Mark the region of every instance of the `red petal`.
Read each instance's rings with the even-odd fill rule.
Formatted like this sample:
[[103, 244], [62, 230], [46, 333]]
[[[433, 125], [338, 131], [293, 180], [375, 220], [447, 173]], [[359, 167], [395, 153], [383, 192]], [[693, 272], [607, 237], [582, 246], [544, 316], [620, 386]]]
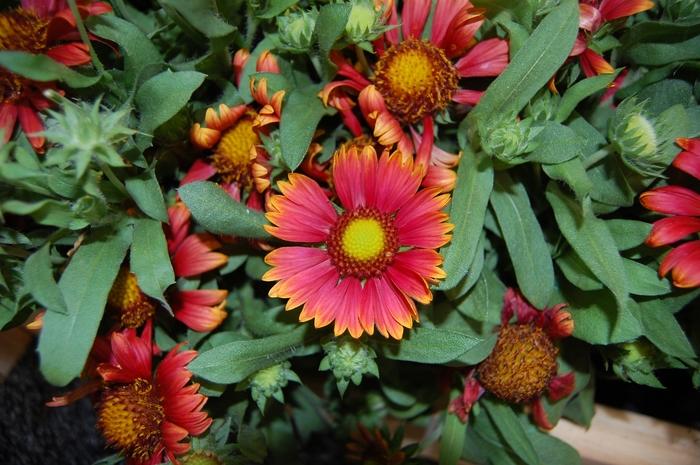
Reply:
[[[403, 40], [410, 38], [420, 38], [422, 34], [423, 28], [428, 17], [432, 2], [431, 0], [415, 0], [404, 2], [404, 3], [401, 15], [402, 23]], [[433, 28], [435, 28], [435, 24], [433, 24]]]
[[555, 426], [551, 424], [548, 418], [541, 399], [537, 399], [531, 404], [533, 418], [536, 424], [541, 428], [548, 430], [552, 429]]
[[683, 151], [677, 155], [673, 162], [673, 166], [689, 174], [697, 179], [700, 179], [700, 151], [693, 152], [691, 151]]
[[40, 135], [44, 129], [43, 123], [33, 108], [23, 105], [18, 105], [18, 118], [23, 130], [27, 136], [31, 144], [35, 150], [42, 151], [45, 141], [44, 135]]
[[680, 240], [693, 233], [700, 231], [700, 218], [684, 216], [676, 216], [661, 219], [655, 222], [649, 235], [646, 240], [646, 244], [652, 247], [656, 247], [671, 244]]
[[646, 208], [660, 213], [676, 215], [695, 216], [700, 216], [700, 194], [684, 187], [672, 185], [658, 188], [645, 192], [640, 195], [640, 203]]
[[7, 143], [10, 139], [14, 130], [17, 118], [18, 112], [17, 106], [13, 104], [9, 103], [2, 103], [0, 106], [0, 131], [3, 131], [3, 135], [2, 139], [3, 143]]
[[569, 312], [565, 310], [566, 304], [559, 304], [554, 307], [547, 309], [539, 314], [538, 316], [543, 316], [542, 324], [548, 335], [553, 339], [562, 339], [571, 336], [574, 330], [574, 321]]
[[599, 7], [602, 17], [604, 21], [612, 21], [612, 20], [626, 17], [648, 10], [654, 7], [654, 2], [650, 0], [602, 0]]
[[196, 160], [192, 165], [186, 174], [180, 182], [180, 186], [193, 182], [207, 180], [216, 174], [216, 168], [206, 162], [202, 160]]
[[614, 73], [614, 68], [599, 54], [588, 48], [579, 56], [579, 58], [581, 67], [584, 73], [587, 77], [591, 77], [602, 74], [610, 74]]
[[84, 43], [78, 42], [72, 42], [55, 46], [49, 49], [46, 53], [52, 59], [69, 67], [83, 65], [89, 63], [91, 60], [88, 47]]
[[685, 288], [696, 287], [700, 286], [700, 241], [696, 240], [691, 242], [686, 243], [674, 249], [664, 258], [659, 269], [659, 273], [662, 277], [672, 270], [672, 279], [674, 284], [678, 287]]
[[188, 236], [184, 239], [171, 258], [176, 277], [189, 277], [207, 272], [224, 265], [228, 259], [227, 255], [212, 251], [221, 245], [212, 235], [205, 233], [201, 233]]
[[455, 67], [461, 77], [488, 77], [497, 76], [507, 67], [509, 59], [509, 47], [507, 41], [500, 39], [489, 39], [479, 43], [470, 49], [466, 55], [456, 62]]
[[573, 371], [564, 375], [555, 376], [550, 382], [548, 388], [548, 396], [552, 401], [556, 402], [570, 395], [573, 391], [575, 387], [575, 375]]

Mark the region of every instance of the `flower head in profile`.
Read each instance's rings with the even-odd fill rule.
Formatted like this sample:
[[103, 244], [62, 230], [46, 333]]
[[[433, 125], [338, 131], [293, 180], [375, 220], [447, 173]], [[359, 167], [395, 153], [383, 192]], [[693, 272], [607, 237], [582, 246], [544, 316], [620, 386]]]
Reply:
[[447, 223], [448, 215], [440, 211], [450, 200], [449, 194], [440, 194], [438, 188], [420, 189], [422, 174], [411, 158], [386, 151], [379, 157], [370, 145], [361, 150], [353, 146], [347, 149], [341, 148], [333, 158], [332, 174], [335, 193], [342, 207], [340, 214], [315, 181], [303, 175], [291, 173], [288, 180], [277, 183], [283, 195], [274, 195], [269, 199], [266, 217], [273, 224], [266, 226], [267, 232], [280, 239], [301, 244], [275, 249], [264, 260], [273, 267], [262, 277], [266, 281], [277, 281], [270, 291], [270, 296], [289, 299], [286, 306], [288, 310], [301, 306], [300, 321], [314, 320], [315, 327], [322, 327], [333, 323], [336, 336], [348, 331], [356, 339], [364, 333], [373, 334], [375, 329], [385, 337], [402, 338], [404, 328], [411, 328], [418, 315], [415, 302], [428, 303], [433, 299], [428, 285], [444, 278], [445, 274], [441, 268], [442, 258], [436, 249], [448, 243], [453, 225]]
[[[332, 56], [341, 78], [328, 84], [320, 94], [325, 104], [336, 108], [355, 137], [362, 135], [361, 125], [353, 111], [356, 96], [363, 116], [373, 130], [373, 135], [383, 147], [398, 144], [403, 153], [416, 153], [417, 163], [428, 171], [426, 187], [441, 187], [447, 192], [454, 183], [447, 171], [457, 163], [458, 157], [452, 154], [446, 167], [444, 154], [434, 152], [434, 117], [452, 102], [475, 105], [484, 92], [463, 87], [464, 79], [498, 76], [508, 64], [508, 42], [495, 38], [477, 42], [474, 36], [484, 21], [483, 11], [475, 8], [468, 0], [438, 0], [431, 17], [432, 0], [417, 0], [404, 3], [400, 16], [393, 2], [383, 2], [389, 5], [387, 21], [392, 27], [373, 42], [377, 60], [361, 72], [338, 52]], [[408, 125], [415, 134], [413, 138], [402, 129]], [[423, 123], [421, 133], [417, 133], [414, 125]], [[429, 30], [429, 39], [423, 39]]]
[[591, 48], [590, 44], [594, 36], [602, 29], [604, 25], [648, 10], [654, 7], [654, 2], [650, 0], [581, 0], [579, 4], [579, 27], [580, 31], [570, 55], [578, 57], [581, 69], [588, 78], [600, 74], [613, 74], [614, 69], [599, 52]]
[[112, 333], [110, 340], [110, 360], [98, 366], [97, 370], [104, 383], [98, 406], [98, 426], [109, 445], [119, 450], [131, 465], [161, 464], [166, 458], [177, 464], [176, 457], [190, 451], [190, 444], [185, 440], [190, 436], [201, 435], [213, 421], [202, 409], [207, 400], [205, 396], [198, 393], [199, 385], [190, 383], [192, 374], [186, 367], [198, 354], [192, 350], [181, 351], [179, 345], [166, 354], [153, 371], [153, 349], [149, 330], [139, 337], [133, 329]]
[[[667, 246], [677, 243], [690, 235], [696, 235], [700, 230], [700, 194], [686, 187], [675, 185], [667, 185], [640, 194], [640, 202], [646, 208], [669, 216], [655, 222], [649, 235], [646, 240], [646, 244], [653, 247]], [[678, 245], [664, 257], [659, 268], [659, 275], [663, 277], [670, 272], [674, 286], [685, 288], [700, 287], [700, 240], [695, 239]], [[679, 138], [675, 142], [684, 149], [673, 161], [673, 166], [687, 173], [695, 178], [700, 180], [700, 139], [691, 139]]]
[[[216, 251], [221, 245], [218, 240], [208, 233], [199, 233], [189, 234], [191, 213], [184, 204], [179, 202], [168, 209], [169, 224], [165, 226], [167, 245], [175, 277], [193, 277], [215, 269], [225, 264], [229, 258], [224, 254]], [[228, 291], [216, 289], [201, 289], [185, 290], [175, 289], [167, 293], [167, 299], [172, 309], [174, 317], [193, 330], [202, 332], [213, 331], [228, 315], [224, 308]], [[148, 296], [139, 288], [137, 277], [128, 267], [123, 266], [117, 276], [108, 297], [108, 304], [119, 316], [121, 325], [126, 328], [138, 328], [153, 317], [159, 304], [156, 300]]]
[[[564, 310], [565, 303], [541, 311], [534, 308], [516, 290], [508, 289], [505, 295], [498, 338], [492, 353], [467, 376], [463, 394], [455, 399], [450, 406], [450, 411], [459, 416], [462, 421], [466, 421], [473, 405], [486, 391], [500, 399], [513, 404], [530, 404], [535, 422], [542, 428], [549, 429], [553, 427], [546, 414], [541, 398], [546, 394], [550, 400], [557, 401], [570, 395], [573, 390], [575, 381], [573, 372], [558, 376], [557, 359], [559, 352], [556, 342], [571, 335], [573, 331], [573, 321], [569, 312]], [[509, 322], [515, 314], [516, 320], [513, 324]]]
[[[91, 61], [87, 46], [81, 42], [76, 27], [76, 20], [64, 0], [21, 0], [21, 7], [0, 11], [0, 51], [18, 51], [36, 54], [43, 54], [64, 65], [72, 67], [86, 64]], [[45, 140], [41, 133], [45, 127], [37, 113], [49, 107], [50, 103], [43, 95], [43, 90], [56, 88], [53, 83], [32, 81], [0, 67], [0, 139], [4, 144], [10, 140], [18, 121], [35, 150], [43, 151]], [[82, 17], [110, 12], [111, 8], [106, 2], [78, 1], [78, 8]]]

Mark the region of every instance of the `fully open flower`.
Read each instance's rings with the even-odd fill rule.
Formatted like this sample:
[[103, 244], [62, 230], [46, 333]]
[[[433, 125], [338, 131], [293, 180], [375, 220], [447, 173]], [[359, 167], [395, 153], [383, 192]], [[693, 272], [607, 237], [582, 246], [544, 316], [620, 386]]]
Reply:
[[[646, 241], [649, 246], [656, 247], [674, 244], [692, 234], [695, 236], [700, 230], [700, 194], [688, 188], [669, 184], [640, 194], [640, 203], [648, 209], [671, 216], [656, 221]], [[659, 268], [659, 275], [663, 277], [670, 272], [674, 285], [684, 288], [696, 287], [700, 286], [700, 240], [696, 239], [677, 246], [665, 256]], [[690, 139], [680, 138], [675, 141], [684, 149], [674, 160], [673, 166], [700, 180], [700, 139]]]
[[[410, 137], [401, 130], [402, 126], [423, 122], [422, 136], [413, 139], [418, 163], [425, 171], [431, 166], [441, 166], [433, 150], [433, 119], [436, 114], [446, 109], [450, 102], [476, 104], [483, 92], [460, 87], [460, 79], [478, 78], [498, 76], [508, 64], [508, 42], [497, 38], [476, 42], [474, 37], [483, 22], [482, 11], [474, 8], [468, 0], [438, 0], [429, 25], [432, 2], [428, 0], [405, 1], [400, 17], [392, 4], [388, 22], [393, 25], [401, 23], [401, 27], [386, 31], [374, 44], [378, 59], [365, 74], [360, 73], [355, 67], [339, 54], [334, 54], [333, 58], [342, 79], [329, 83], [320, 94], [325, 103], [339, 110], [346, 124], [357, 138], [362, 134], [361, 126], [353, 113], [354, 102], [348, 94], [357, 94], [362, 113], [373, 129], [373, 134], [385, 147], [395, 143], [413, 145]], [[423, 39], [424, 30], [430, 31], [429, 40]]]
[[579, 6], [579, 26], [581, 30], [576, 40], [570, 56], [577, 56], [582, 70], [588, 78], [600, 74], [609, 74], [614, 72], [614, 68], [607, 62], [603, 56], [589, 47], [592, 38], [601, 28], [604, 24], [648, 10], [654, 7], [654, 2], [650, 0], [581, 0]]
[[[0, 12], [0, 51], [20, 51], [35, 54], [45, 54], [54, 60], [67, 66], [78, 66], [88, 63], [90, 59], [87, 46], [80, 41], [75, 19], [64, 0], [21, 0], [21, 7]], [[1, 139], [4, 144], [10, 139], [18, 120], [33, 147], [38, 151], [42, 151], [45, 141], [44, 137], [40, 134], [44, 128], [43, 124], [37, 113], [51, 105], [43, 95], [43, 90], [56, 88], [53, 83], [32, 81], [0, 67], [0, 133], [4, 134]], [[111, 11], [111, 7], [105, 2], [78, 1], [78, 5], [81, 16], [97, 15]]]
[[[573, 390], [575, 381], [573, 372], [558, 376], [557, 359], [559, 350], [555, 342], [571, 335], [573, 331], [573, 320], [562, 304], [540, 311], [534, 308], [516, 290], [508, 289], [505, 294], [498, 340], [491, 354], [473, 370], [467, 377], [463, 394], [454, 400], [450, 406], [450, 411], [458, 415], [462, 421], [466, 421], [473, 405], [486, 391], [505, 401], [514, 404], [530, 404], [535, 422], [542, 428], [549, 429], [553, 427], [546, 415], [542, 402], [542, 396], [546, 394], [554, 402], [570, 395]], [[510, 323], [511, 318], [516, 315], [516, 323]]]
[[208, 398], [198, 392], [200, 385], [189, 383], [192, 374], [185, 366], [198, 355], [194, 350], [180, 351], [179, 344], [168, 353], [153, 371], [152, 362], [153, 349], [149, 331], [145, 331], [140, 338], [132, 328], [111, 334], [110, 342], [111, 350], [109, 362], [100, 364], [97, 369], [104, 383], [98, 407], [98, 426], [108, 443], [122, 453], [131, 465], [152, 465], [162, 463], [165, 458], [177, 464], [176, 456], [184, 454], [190, 450], [190, 445], [186, 440], [188, 436], [202, 434], [213, 421], [202, 409]]
[[334, 156], [332, 170], [335, 192], [344, 210], [339, 214], [316, 182], [303, 175], [291, 173], [288, 182], [277, 183], [283, 194], [270, 197], [266, 216], [273, 226], [266, 226], [267, 231], [280, 239], [304, 244], [299, 246], [278, 248], [267, 255], [264, 261], [273, 267], [262, 278], [267, 281], [278, 281], [269, 292], [270, 296], [290, 299], [285, 307], [289, 310], [303, 305], [299, 321], [314, 320], [315, 327], [322, 327], [334, 322], [334, 331], [337, 336], [348, 330], [357, 339], [364, 331], [372, 335], [375, 327], [384, 337], [402, 338], [404, 327], [409, 329], [418, 317], [415, 301], [426, 304], [433, 299], [428, 285], [445, 277], [444, 271], [439, 268], [443, 259], [436, 250], [448, 242], [453, 225], [447, 223], [448, 215], [440, 211], [450, 200], [449, 194], [440, 194], [438, 189], [419, 189], [422, 176], [412, 159], [386, 151], [379, 157], [370, 145], [361, 150], [354, 147], [340, 149]]
[[[168, 209], [169, 223], [165, 230], [168, 248], [175, 277], [192, 277], [215, 269], [225, 264], [229, 258], [224, 254], [214, 251], [222, 245], [214, 237], [207, 233], [189, 234], [191, 213], [183, 203], [177, 203]], [[193, 330], [202, 332], [214, 330], [228, 315], [224, 309], [228, 294], [226, 290], [210, 289], [182, 290], [176, 289], [167, 293], [167, 299], [176, 318]], [[153, 317], [158, 304], [156, 300], [144, 294], [139, 287], [136, 276], [126, 267], [122, 267], [113, 285], [108, 298], [108, 305], [119, 314], [121, 326], [128, 328], [137, 328]]]

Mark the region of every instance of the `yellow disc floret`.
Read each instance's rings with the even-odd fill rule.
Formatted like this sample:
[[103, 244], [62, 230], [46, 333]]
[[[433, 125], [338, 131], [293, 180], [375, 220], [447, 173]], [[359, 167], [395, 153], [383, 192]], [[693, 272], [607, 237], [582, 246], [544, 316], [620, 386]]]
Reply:
[[15, 50], [24, 51], [37, 54], [44, 52], [47, 47], [48, 21], [37, 16], [33, 11], [20, 8], [0, 13], [0, 50]]
[[212, 162], [224, 182], [229, 183], [235, 182], [248, 187], [252, 181], [251, 168], [255, 155], [254, 147], [260, 143], [260, 139], [254, 129], [254, 117], [247, 116], [242, 118], [232, 127], [224, 132], [212, 156]]
[[156, 396], [152, 383], [142, 379], [137, 379], [133, 383], [107, 388], [104, 392], [99, 406], [98, 419], [98, 425], [107, 441], [113, 446], [119, 449], [127, 456], [138, 461], [145, 461], [151, 457], [162, 438], [160, 427], [165, 417], [163, 407]]
[[350, 222], [344, 232], [342, 238], [342, 246], [347, 255], [357, 260], [364, 261], [376, 258], [383, 249], [385, 244], [385, 236], [384, 231], [380, 223], [375, 218], [359, 218]]
[[375, 86], [382, 95], [389, 110], [406, 123], [414, 123], [421, 120], [424, 116], [446, 108], [458, 86], [458, 76], [454, 67], [443, 51], [426, 41], [410, 39], [388, 49], [375, 66]]
[[129, 328], [136, 328], [142, 325], [155, 314], [156, 304], [151, 298], [142, 293], [138, 285], [136, 276], [126, 267], [122, 267], [119, 272], [115, 280], [108, 296], [108, 305], [119, 313], [122, 326]]
[[529, 324], [504, 325], [500, 331], [496, 345], [488, 358], [481, 363], [477, 371], [480, 383], [489, 391], [498, 397], [512, 403], [519, 403], [531, 401], [543, 394], [552, 378], [556, 375], [558, 350], [550, 338], [542, 328]]

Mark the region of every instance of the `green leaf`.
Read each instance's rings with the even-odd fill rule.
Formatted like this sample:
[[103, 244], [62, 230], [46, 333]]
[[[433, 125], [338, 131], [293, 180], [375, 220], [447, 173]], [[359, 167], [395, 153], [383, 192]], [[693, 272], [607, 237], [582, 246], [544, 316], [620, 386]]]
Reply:
[[532, 443], [525, 432], [517, 416], [513, 411], [511, 407], [500, 401], [486, 397], [481, 399], [480, 403], [486, 411], [503, 438], [510, 447], [514, 453], [529, 465], [537, 465], [541, 463]]
[[286, 333], [253, 340], [237, 341], [224, 344], [202, 353], [189, 365], [189, 369], [196, 375], [213, 382], [229, 384], [240, 382], [251, 374], [285, 360], [289, 358], [308, 341], [321, 334], [317, 331], [308, 331], [308, 327], [304, 325]]
[[556, 122], [563, 122], [569, 117], [576, 107], [581, 101], [597, 92], [607, 88], [610, 83], [618, 76], [619, 70], [612, 74], [604, 74], [584, 79], [578, 82], [569, 88], [561, 99], [555, 118]]
[[268, 5], [266, 9], [262, 12], [257, 15], [258, 18], [267, 19], [271, 19], [281, 14], [286, 10], [291, 7], [297, 4], [300, 0], [272, 0]]
[[581, 155], [580, 145], [581, 145], [580, 137], [569, 127], [553, 122], [545, 122], [543, 130], [535, 137], [532, 143], [535, 144], [535, 149], [526, 157], [527, 161], [547, 164], [559, 164], [565, 162]]
[[234, 200], [218, 186], [211, 182], [201, 181], [187, 184], [179, 188], [178, 192], [183, 201], [187, 206], [198, 223], [208, 231], [214, 233], [253, 238], [267, 238], [271, 236], [262, 228], [267, 222], [263, 213], [250, 209], [243, 204]]
[[204, 81], [205, 75], [194, 71], [184, 71], [174, 72], [167, 70], [151, 78], [140, 87], [135, 97], [135, 103], [141, 115], [141, 121], [139, 129], [146, 134], [152, 134], [154, 130], [174, 116], [188, 103], [192, 94]]
[[50, 58], [44, 55], [34, 55], [29, 53], [18, 51], [0, 51], [0, 67], [6, 68], [10, 72], [15, 73], [35, 81], [46, 82], [59, 80], [65, 83], [70, 87], [75, 88], [82, 88], [89, 87], [95, 84], [99, 81], [101, 76], [88, 76], [81, 74]]
[[418, 327], [409, 332], [401, 341], [388, 340], [379, 342], [385, 357], [396, 360], [408, 361], [431, 364], [442, 364], [456, 359], [481, 342], [481, 338], [450, 330], [425, 327]]
[[654, 299], [639, 304], [636, 315], [641, 324], [643, 333], [649, 340], [661, 350], [669, 355], [682, 358], [688, 358], [692, 359], [696, 357], [694, 350], [683, 330], [672, 313], [672, 309], [676, 307], [680, 308], [689, 303], [697, 296], [697, 292], [693, 292], [677, 297], [673, 297], [666, 299]]
[[605, 222], [612, 235], [619, 250], [628, 250], [643, 244], [646, 238], [649, 234], [653, 224], [641, 221], [621, 219], [612, 219]]
[[283, 107], [280, 123], [280, 141], [283, 159], [289, 168], [293, 171], [301, 164], [308, 150], [321, 117], [327, 112], [318, 94], [320, 88], [317, 84], [308, 87], [293, 89]]
[[147, 66], [162, 63], [163, 59], [157, 48], [140, 29], [130, 22], [110, 14], [89, 17], [88, 24], [91, 31], [99, 37], [115, 42], [121, 49], [121, 53], [124, 58], [124, 72], [127, 85], [132, 86], [140, 79], [145, 79], [151, 76], [142, 72]]
[[152, 218], [164, 223], [168, 223], [168, 217], [161, 188], [155, 176], [154, 170], [148, 170], [138, 175], [127, 178], [125, 184], [126, 189], [139, 208], [139, 209]]
[[335, 43], [344, 32], [352, 8], [352, 4], [329, 4], [321, 7], [317, 18], [313, 35], [317, 41], [322, 59], [324, 63], [324, 77], [329, 80], [333, 77], [335, 67], [332, 63], [329, 58], [330, 53]]
[[80, 246], [62, 275], [58, 285], [69, 307], [68, 315], [50, 311], [45, 314], [43, 328], [40, 334], [38, 348], [41, 372], [50, 383], [60, 386], [66, 385], [81, 372], [91, 348], [106, 305], [107, 297], [131, 241], [132, 232], [131, 228], [123, 225], [115, 232], [108, 229], [97, 230]]
[[236, 31], [236, 28], [225, 21], [218, 15], [215, 9], [215, 2], [211, 0], [161, 0], [160, 3], [162, 3], [171, 14], [182, 18], [192, 27], [207, 38], [216, 38], [225, 37]]
[[155, 299], [159, 300], [166, 309], [171, 310], [164, 296], [165, 289], [176, 281], [168, 250], [165, 235], [161, 223], [151, 219], [142, 218], [135, 220], [133, 239], [130, 256], [130, 264], [131, 270], [137, 277], [139, 288], [146, 294]]
[[623, 262], [625, 271], [629, 285], [629, 293], [642, 296], [656, 296], [671, 293], [671, 287], [670, 282], [666, 279], [660, 279], [656, 270], [630, 259], [623, 258]]
[[542, 432], [532, 425], [526, 426], [526, 432], [530, 441], [538, 455], [542, 463], [547, 463], [563, 465], [581, 465], [581, 458], [578, 452], [570, 445], [550, 434]]
[[23, 276], [24, 284], [37, 302], [49, 311], [54, 311], [64, 314], [68, 313], [64, 297], [53, 276], [53, 267], [50, 257], [50, 252], [51, 244], [47, 243], [32, 255], [28, 257], [24, 265], [23, 272]]
[[526, 298], [537, 308], [546, 308], [554, 287], [554, 272], [549, 248], [544, 239], [544, 235], [531, 206], [526, 189], [522, 183], [514, 181], [504, 170], [495, 176], [494, 188], [490, 198], [491, 204], [494, 210], [514, 268], [518, 285]]
[[[443, 424], [442, 434], [440, 438], [440, 444], [439, 465], [457, 465], [461, 456], [464, 445], [466, 435], [467, 423], [461, 422], [457, 415], [447, 412]], [[451, 401], [461, 395], [461, 390], [453, 390], [450, 399]]]
[[613, 292], [620, 306], [624, 306], [628, 298], [628, 285], [623, 262], [613, 238], [604, 221], [596, 218], [591, 209], [590, 202], [584, 202], [584, 207], [564, 194], [553, 182], [547, 188], [546, 196], [554, 211], [555, 217], [561, 231], [567, 241], [600, 282]]
[[[562, 65], [569, 55], [578, 31], [578, 2], [571, 0], [563, 0], [559, 6], [555, 8], [540, 23], [503, 73], [490, 85], [477, 106], [471, 113], [470, 119], [478, 122], [480, 134], [484, 137], [491, 126], [490, 122], [494, 119], [519, 112], [536, 93], [540, 90]], [[556, 48], [551, 44], [557, 44]]]
[[643, 333], [639, 322], [630, 309], [635, 303], [630, 300], [623, 308], [617, 305], [611, 293], [606, 290], [585, 292], [574, 290], [564, 290], [563, 301], [569, 303], [569, 309], [574, 320], [574, 337], [592, 344], [605, 345], [630, 341], [639, 337]]
[[591, 192], [593, 188], [593, 184], [589, 178], [580, 157], [577, 157], [562, 163], [551, 165], [542, 165], [544, 172], [552, 179], [565, 182], [575, 193], [578, 199], [582, 199]]
[[574, 250], [569, 250], [558, 257], [557, 264], [567, 280], [580, 289], [587, 291], [604, 289], [603, 285], [590, 270]]
[[643, 66], [660, 66], [676, 62], [690, 60], [696, 60], [700, 59], [700, 35], [685, 40], [671, 43], [641, 43], [631, 46], [626, 52], [626, 56], [637, 64]]
[[467, 273], [476, 251], [482, 232], [486, 210], [491, 192], [493, 188], [493, 171], [491, 159], [483, 154], [477, 155], [467, 152], [462, 158], [457, 174], [458, 178], [450, 209], [451, 222], [455, 225], [451, 242], [440, 251], [445, 259], [443, 267], [446, 273], [446, 278], [437, 288], [444, 290], [455, 287]]

